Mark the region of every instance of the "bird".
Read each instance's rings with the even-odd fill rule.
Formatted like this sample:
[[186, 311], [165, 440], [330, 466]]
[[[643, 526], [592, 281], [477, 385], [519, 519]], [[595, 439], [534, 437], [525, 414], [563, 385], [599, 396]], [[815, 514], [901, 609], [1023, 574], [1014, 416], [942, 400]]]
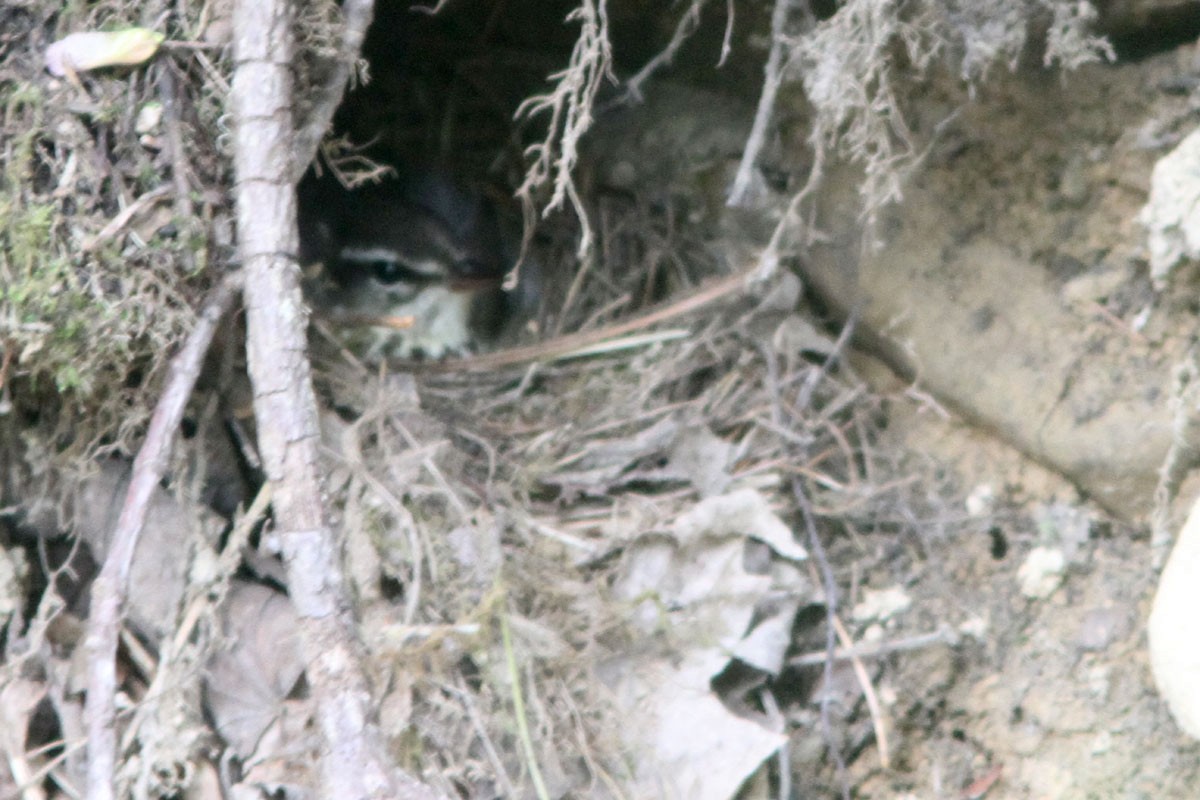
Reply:
[[[310, 169], [297, 187], [301, 266], [321, 265], [321, 279], [311, 284], [310, 301], [315, 311], [335, 323], [344, 333], [343, 340], [365, 360], [436, 358], [466, 354], [495, 336], [505, 317], [505, 295], [500, 286], [513, 261], [494, 206], [481, 194], [466, 190], [440, 169], [405, 165], [383, 180], [350, 190], [328, 171]], [[409, 323], [398, 329], [396, 319]]]

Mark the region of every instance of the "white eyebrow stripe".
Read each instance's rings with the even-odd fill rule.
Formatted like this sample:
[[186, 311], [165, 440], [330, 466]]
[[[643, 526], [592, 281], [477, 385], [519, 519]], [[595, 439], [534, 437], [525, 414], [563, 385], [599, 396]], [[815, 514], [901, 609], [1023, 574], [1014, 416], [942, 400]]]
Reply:
[[394, 249], [383, 247], [366, 247], [346, 246], [341, 249], [339, 256], [342, 260], [366, 264], [381, 262], [391, 262], [404, 267], [425, 277], [441, 277], [446, 275], [447, 270], [444, 264], [433, 258], [424, 258], [413, 260], [403, 258], [401, 254]]

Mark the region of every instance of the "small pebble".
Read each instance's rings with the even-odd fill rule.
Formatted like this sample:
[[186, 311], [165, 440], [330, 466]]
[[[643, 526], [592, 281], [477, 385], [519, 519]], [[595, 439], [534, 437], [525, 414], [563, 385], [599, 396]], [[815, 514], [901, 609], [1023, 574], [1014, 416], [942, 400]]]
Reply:
[[1106, 649], [1115, 641], [1124, 635], [1128, 628], [1128, 618], [1117, 609], [1109, 607], [1093, 609], [1086, 613], [1080, 625], [1077, 637], [1077, 644], [1080, 649], [1086, 651], [1098, 651]]
[[1037, 547], [1032, 550], [1018, 570], [1017, 575], [1021, 593], [1026, 597], [1032, 599], [1043, 599], [1050, 596], [1061, 584], [1066, 564], [1066, 559], [1062, 550], [1055, 548]]

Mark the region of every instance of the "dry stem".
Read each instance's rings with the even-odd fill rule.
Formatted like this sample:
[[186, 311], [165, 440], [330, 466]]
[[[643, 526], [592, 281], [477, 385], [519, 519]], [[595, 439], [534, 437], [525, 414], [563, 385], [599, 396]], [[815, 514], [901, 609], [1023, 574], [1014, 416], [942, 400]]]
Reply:
[[[526, 154], [532, 158], [524, 182], [515, 194], [522, 199], [528, 218], [532, 218], [535, 204], [534, 193], [552, 180], [554, 191], [542, 211], [547, 214], [561, 206], [569, 198], [581, 224], [579, 252], [583, 255], [591, 248], [592, 235], [586, 212], [578, 196], [571, 173], [577, 160], [580, 139], [590, 126], [595, 98], [604, 79], [612, 79], [611, 67], [612, 57], [608, 36], [607, 0], [581, 0], [579, 6], [567, 17], [568, 21], [580, 20], [581, 30], [567, 67], [550, 78], [556, 82], [552, 92], [527, 99], [518, 109], [517, 116], [528, 118], [548, 114], [547, 133], [543, 141], [528, 148]], [[515, 286], [515, 274], [509, 282]]]
[[750, 133], [729, 194], [728, 205], [736, 207], [753, 204], [761, 193], [761, 180], [756, 180], [756, 167], [758, 158], [764, 145], [782, 78], [786, 48], [784, 37], [792, 0], [776, 0], [771, 19], [771, 45], [764, 71], [764, 82]]
[[345, 0], [341, 6], [343, 29], [341, 50], [324, 85], [319, 88], [309, 116], [296, 133], [294, 146], [295, 160], [292, 167], [291, 180], [297, 182], [315, 156], [319, 145], [326, 132], [341, 101], [353, 68], [359, 58], [366, 32], [372, 20], [374, 5], [373, 0]]
[[149, 501], [163, 476], [168, 464], [172, 442], [218, 323], [233, 303], [240, 276], [232, 275], [224, 280], [199, 315], [197, 325], [173, 363], [167, 385], [151, 419], [145, 441], [134, 462], [131, 480], [104, 565], [92, 588], [92, 600], [86, 642], [88, 657], [86, 715], [88, 742], [87, 793], [89, 800], [111, 800], [115, 795], [114, 781], [116, 750], [115, 716], [116, 668], [115, 662], [121, 614], [134, 553], [145, 520]]
[[[703, 8], [707, 0], [691, 0], [689, 7], [682, 13], [667, 45], [653, 57], [633, 76], [626, 81], [626, 102], [641, 102], [643, 98], [642, 85], [660, 70], [670, 65], [677, 53], [699, 26]], [[723, 59], [728, 47], [728, 39], [726, 39], [722, 54]]]
[[434, 372], [457, 371], [484, 371], [534, 361], [551, 359], [592, 347], [601, 343], [693, 312], [720, 299], [745, 289], [746, 279], [758, 269], [756, 263], [730, 275], [710, 281], [684, 296], [631, 318], [599, 329], [577, 332], [534, 344], [469, 358], [424, 365], [424, 371]]
[[236, 134], [238, 245], [246, 272], [247, 350], [260, 449], [267, 478], [273, 485], [275, 519], [287, 572], [289, 594], [297, 610], [318, 725], [326, 743], [322, 765], [323, 796], [356, 800], [368, 798], [436, 798], [434, 791], [389, 763], [378, 727], [370, 721], [371, 699], [338, 556], [338, 548], [323, 505], [324, 488], [319, 469], [319, 425], [305, 338], [307, 322], [301, 296], [297, 253], [295, 178], [307, 162], [294, 156], [292, 114], [293, 89], [290, 65], [294, 56], [292, 7], [286, 0], [241, 0], [235, 4], [234, 17], [236, 71], [231, 98]]

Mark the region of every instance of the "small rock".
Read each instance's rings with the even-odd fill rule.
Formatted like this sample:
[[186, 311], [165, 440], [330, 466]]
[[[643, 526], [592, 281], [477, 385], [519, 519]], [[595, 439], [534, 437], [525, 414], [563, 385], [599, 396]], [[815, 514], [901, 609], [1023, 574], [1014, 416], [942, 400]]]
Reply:
[[1182, 261], [1200, 258], [1200, 183], [1194, 179], [1200, 163], [1200, 129], [1190, 134], [1169, 154], [1158, 161], [1152, 172], [1152, 183], [1149, 201], [1137, 218], [1147, 229], [1150, 254], [1151, 277], [1157, 286], [1162, 286], [1173, 268]]
[[871, 620], [885, 621], [900, 612], [907, 609], [911, 604], [911, 597], [900, 587], [892, 587], [887, 589], [879, 590], [866, 589], [863, 593], [863, 600], [856, 605], [853, 610], [853, 617], [856, 621], [863, 622]]
[[1093, 609], [1086, 613], [1081, 623], [1077, 636], [1077, 644], [1080, 649], [1086, 651], [1097, 651], [1106, 649], [1116, 640], [1121, 638], [1128, 632], [1129, 620], [1127, 616], [1117, 609], [1109, 607]]
[[1085, 547], [1091, 537], [1093, 521], [1089, 512], [1072, 504], [1058, 502], [1050, 504], [1036, 506], [1032, 516], [1038, 528], [1040, 541], [1046, 545], [1053, 545], [1060, 550], [1065, 560], [1075, 563], [1085, 559], [1086, 553]]
[[985, 639], [988, 633], [990, 626], [988, 620], [981, 616], [976, 615], [969, 618], [964, 621], [959, 625], [958, 630], [961, 635], [981, 641]]
[[1039, 547], [1032, 550], [1018, 570], [1017, 575], [1021, 593], [1026, 597], [1032, 599], [1043, 599], [1049, 597], [1061, 584], [1065, 570], [1066, 560], [1062, 549]]
[[151, 133], [157, 130], [162, 120], [164, 109], [162, 103], [156, 101], [144, 104], [140, 109], [137, 115], [135, 123], [135, 131], [140, 134], [144, 134]]
[[991, 514], [994, 510], [996, 498], [995, 491], [990, 484], [984, 483], [976, 486], [967, 497], [965, 503], [967, 513], [972, 517], [977, 518]]

